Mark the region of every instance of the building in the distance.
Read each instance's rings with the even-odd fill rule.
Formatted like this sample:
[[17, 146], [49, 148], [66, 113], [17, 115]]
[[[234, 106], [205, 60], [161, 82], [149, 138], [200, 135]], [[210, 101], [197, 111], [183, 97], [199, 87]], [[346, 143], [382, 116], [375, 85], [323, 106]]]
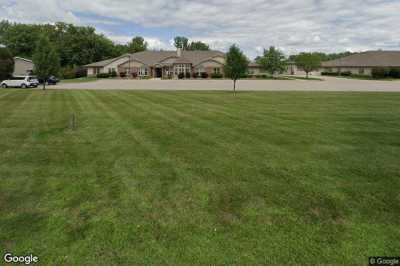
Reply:
[[34, 64], [31, 60], [20, 57], [14, 57], [14, 63], [15, 61], [13, 76], [21, 76], [28, 75], [32, 74], [34, 68]]
[[349, 56], [334, 60], [323, 62], [321, 70], [323, 72], [334, 73], [338, 73], [349, 72], [356, 75], [371, 75], [372, 69], [375, 68], [381, 68], [400, 67], [400, 51], [370, 51], [354, 54]]
[[176, 51], [146, 51], [130, 54], [126, 54], [119, 57], [98, 62], [86, 65], [87, 72], [88, 76], [95, 76], [100, 73], [110, 73], [115, 72], [117, 76], [126, 77], [136, 77], [167, 78], [190, 77], [210, 77], [213, 75], [223, 75], [223, 66], [225, 62], [225, 54], [218, 51], [186, 51], [179, 49]]

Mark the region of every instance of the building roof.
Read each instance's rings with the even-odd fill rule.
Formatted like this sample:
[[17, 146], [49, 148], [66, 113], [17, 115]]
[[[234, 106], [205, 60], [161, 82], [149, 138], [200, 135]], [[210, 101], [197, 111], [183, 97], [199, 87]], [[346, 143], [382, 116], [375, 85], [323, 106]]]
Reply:
[[367, 52], [359, 53], [338, 59], [324, 62], [322, 64], [323, 67], [400, 67], [400, 51], [369, 51]]
[[248, 66], [249, 67], [260, 67], [261, 65], [255, 62], [250, 62]]
[[17, 57], [14, 57], [14, 61], [15, 59], [19, 59], [30, 63], [33, 63], [33, 61], [25, 58], [19, 57], [15, 56]]
[[181, 57], [178, 56], [176, 51], [145, 51], [127, 55], [123, 55], [117, 58], [109, 59], [94, 63], [86, 65], [85, 67], [104, 67], [118, 59], [123, 57], [130, 56], [132, 60], [137, 60], [147, 65], [152, 66], [159, 64], [163, 64], [162, 61], [170, 58], [176, 60], [172, 60], [172, 63], [184, 63], [196, 65], [204, 61], [209, 60], [215, 57], [220, 56], [225, 57], [224, 53], [217, 51], [182, 51]]
[[111, 63], [117, 59], [118, 58], [111, 58], [113, 59], [109, 59], [93, 63], [86, 65], [84, 66], [87, 67], [103, 67]]

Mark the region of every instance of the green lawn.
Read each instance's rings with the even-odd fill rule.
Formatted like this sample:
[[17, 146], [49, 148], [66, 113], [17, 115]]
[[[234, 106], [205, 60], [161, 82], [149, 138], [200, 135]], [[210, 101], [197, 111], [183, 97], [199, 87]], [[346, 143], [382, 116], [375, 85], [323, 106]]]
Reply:
[[61, 83], [80, 83], [91, 82], [99, 80], [98, 78], [94, 77], [82, 77], [82, 78], [66, 79], [61, 80]]
[[[235, 97], [229, 92], [169, 92], [25, 90], [9, 89], [0, 92], [0, 248], [17, 254], [35, 253], [43, 265], [198, 265], [315, 264], [368, 265], [367, 256], [400, 255], [400, 94], [388, 93], [267, 92], [263, 93], [241, 92]], [[68, 128], [71, 113], [77, 116], [77, 129]]]

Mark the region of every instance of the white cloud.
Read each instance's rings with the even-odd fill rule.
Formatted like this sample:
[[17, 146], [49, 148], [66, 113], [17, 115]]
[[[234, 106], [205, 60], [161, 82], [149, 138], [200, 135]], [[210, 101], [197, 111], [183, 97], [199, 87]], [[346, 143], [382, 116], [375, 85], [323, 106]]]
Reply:
[[[6, 18], [19, 21], [38, 22], [45, 22], [61, 20], [71, 22], [79, 21], [78, 12], [120, 21], [132, 22], [141, 26], [163, 28], [167, 31], [174, 29], [181, 29], [192, 33], [191, 39], [209, 42], [212, 48], [224, 50], [232, 43], [236, 43], [252, 57], [260, 53], [260, 47], [267, 47], [273, 45], [280, 47], [288, 53], [317, 50], [322, 51], [331, 51], [379, 49], [399, 49], [400, 31], [400, 17], [397, 12], [400, 8], [400, 2], [396, 0], [301, 0], [199, 0], [195, 1], [183, 0], [168, 1], [156, 0], [120, 0], [116, 1], [102, 0], [85, 1], [77, 0], [19, 0], [13, 4], [8, 0], [0, 0], [0, 18]], [[172, 46], [156, 38], [147, 38], [152, 47], [167, 48]], [[118, 32], [112, 34], [115, 41], [124, 41], [127, 36], [118, 36]]]
[[[148, 48], [152, 50], [169, 50], [174, 49], [173, 43], [167, 43], [163, 41], [158, 38], [150, 37], [143, 37], [144, 39], [148, 44]], [[125, 44], [131, 41], [132, 40], [132, 36], [124, 35], [115, 35], [112, 33], [105, 31], [100, 32], [105, 35], [109, 38], [115, 43], [120, 44]]]

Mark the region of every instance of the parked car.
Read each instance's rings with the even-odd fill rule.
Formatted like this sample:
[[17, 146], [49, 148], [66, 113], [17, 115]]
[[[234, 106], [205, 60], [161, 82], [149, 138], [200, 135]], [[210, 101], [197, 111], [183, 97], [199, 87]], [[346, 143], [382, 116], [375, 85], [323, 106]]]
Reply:
[[[50, 76], [47, 81], [47, 85], [55, 85], [59, 82], [59, 78], [58, 80], [55, 76]], [[44, 80], [43, 79], [39, 79], [39, 83], [42, 84], [43, 84]]]
[[32, 76], [16, 76], [6, 80], [2, 81], [0, 85], [2, 88], [13, 87], [29, 88], [30, 87], [37, 87], [39, 83], [36, 77]]

